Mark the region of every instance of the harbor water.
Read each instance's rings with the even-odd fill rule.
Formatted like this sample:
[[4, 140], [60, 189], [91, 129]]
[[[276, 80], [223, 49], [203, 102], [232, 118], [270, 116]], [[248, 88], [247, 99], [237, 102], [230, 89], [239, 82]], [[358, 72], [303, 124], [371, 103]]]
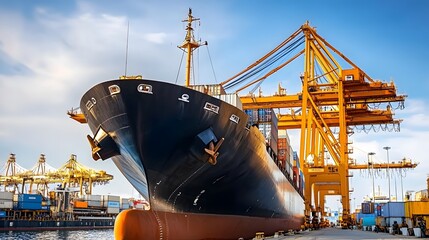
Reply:
[[67, 231], [63, 230], [53, 231], [16, 231], [0, 232], [0, 239], [5, 240], [31, 240], [35, 239], [46, 240], [63, 240], [67, 239], [78, 240], [89, 240], [93, 239], [102, 240], [113, 240], [114, 236], [113, 229], [101, 229], [99, 230], [85, 230]]

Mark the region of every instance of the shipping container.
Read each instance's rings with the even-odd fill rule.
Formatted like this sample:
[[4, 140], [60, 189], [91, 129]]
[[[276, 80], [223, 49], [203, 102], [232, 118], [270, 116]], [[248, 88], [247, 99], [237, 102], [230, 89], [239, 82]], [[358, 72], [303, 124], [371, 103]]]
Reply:
[[108, 202], [110, 201], [115, 202], [119, 202], [120, 200], [120, 196], [106, 195], [105, 194], [102, 198], [102, 200]]
[[370, 202], [363, 202], [361, 205], [362, 213], [365, 214], [370, 214], [374, 213], [374, 203]]
[[17, 202], [29, 202], [40, 203], [41, 205], [42, 200], [42, 196], [39, 194], [16, 194], [18, 195], [14, 195], [14, 201]]
[[287, 152], [289, 152], [289, 149], [290, 145], [287, 140], [286, 138], [280, 138], [279, 136], [277, 143], [278, 141], [278, 148], [279, 150], [283, 150]]
[[373, 214], [369, 214], [359, 213], [357, 215], [357, 221], [361, 223], [363, 227], [364, 226], [375, 226], [376, 220], [377, 217]]
[[42, 207], [41, 202], [28, 202], [18, 201], [13, 203], [13, 208], [19, 210], [42, 210]]
[[374, 214], [377, 216], [382, 216], [382, 207], [386, 204], [384, 203], [375, 203], [374, 206]]
[[221, 95], [226, 94], [226, 93], [222, 85], [218, 84], [208, 84], [206, 85], [193, 85], [187, 86], [190, 88], [197, 91], [210, 95]]
[[88, 208], [88, 202], [82, 201], [75, 201], [74, 203], [74, 207], [77, 208]]
[[106, 212], [109, 214], [118, 214], [120, 210], [119, 208], [113, 207], [108, 207]]
[[119, 208], [120, 206], [120, 205], [119, 201], [115, 202], [117, 201], [110, 201], [107, 203], [107, 207], [112, 208]]
[[0, 192], [0, 201], [3, 200], [8, 200], [12, 201], [13, 199], [14, 194], [11, 192]]
[[405, 202], [405, 216], [408, 218], [413, 218], [413, 215], [427, 215], [429, 212], [429, 201], [407, 201], [409, 202]]
[[362, 220], [362, 226], [375, 226], [375, 218], [376, 220], [375, 216], [371, 216], [373, 217], [363, 217]]
[[287, 162], [287, 166], [289, 166], [289, 172], [290, 170], [289, 175], [290, 178], [293, 182], [293, 178], [294, 172], [293, 171], [293, 167], [290, 163], [288, 164]]
[[241, 110], [243, 109], [242, 104], [242, 103], [239, 96], [235, 93], [230, 94], [214, 95], [212, 96], [216, 98], [217, 98], [227, 103], [236, 107]]
[[381, 216], [386, 217], [405, 217], [405, 203], [403, 202], [389, 202], [383, 205], [382, 204], [381, 212]]
[[285, 165], [285, 169], [286, 173], [284, 173], [290, 177], [290, 174], [292, 170], [290, 169], [292, 168], [290, 164], [291, 163], [287, 163], [286, 161]]
[[0, 209], [12, 209], [13, 207], [13, 201], [11, 200], [0, 200]]
[[299, 169], [295, 166], [294, 165], [292, 169], [293, 171], [293, 182], [296, 187], [299, 187]]
[[88, 207], [102, 207], [103, 203], [102, 205], [103, 202], [102, 201], [88, 200], [87, 203], [88, 203]]
[[91, 201], [102, 201], [102, 195], [84, 195], [83, 198], [84, 200]]
[[287, 132], [287, 130], [283, 129], [281, 130], [279, 130], [278, 133], [278, 137], [281, 138], [286, 138], [288, 146], [289, 144], [290, 146], [290, 140], [289, 136]]
[[128, 203], [122, 203], [120, 208], [123, 209], [127, 209], [131, 208], [131, 205]]
[[245, 110], [246, 115], [248, 115], [248, 123], [251, 125], [257, 123], [258, 123], [258, 115], [257, 111], [251, 110]]
[[256, 124], [264, 137], [273, 151], [277, 156], [278, 152], [278, 120], [275, 113], [272, 109], [258, 109], [254, 110], [245, 110], [245, 112], [249, 117], [248, 124], [252, 126]]

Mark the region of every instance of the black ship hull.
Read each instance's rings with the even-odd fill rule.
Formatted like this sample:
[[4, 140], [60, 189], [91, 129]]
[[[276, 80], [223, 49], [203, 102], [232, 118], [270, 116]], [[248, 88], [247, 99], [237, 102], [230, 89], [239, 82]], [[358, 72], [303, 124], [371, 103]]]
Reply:
[[[83, 96], [80, 107], [94, 135], [90, 140], [95, 157], [105, 159], [111, 157], [116, 165], [133, 186], [150, 202], [152, 211], [166, 213], [214, 215], [228, 217], [248, 217], [262, 219], [279, 220], [279, 230], [299, 228], [303, 221], [303, 199], [268, 154], [264, 138], [257, 128], [247, 126], [248, 117], [243, 111], [223, 101], [206, 94], [184, 87], [157, 81], [136, 79], [134, 80], [117, 80], [101, 83], [92, 88]], [[211, 149], [219, 143], [218, 156], [210, 156], [205, 149]]]

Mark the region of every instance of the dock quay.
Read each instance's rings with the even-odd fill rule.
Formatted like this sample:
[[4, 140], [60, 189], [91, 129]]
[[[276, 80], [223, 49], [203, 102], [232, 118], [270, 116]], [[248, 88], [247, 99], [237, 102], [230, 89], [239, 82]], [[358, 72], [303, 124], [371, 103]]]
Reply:
[[317, 240], [346, 239], [405, 239], [416, 239], [416, 236], [393, 235], [388, 233], [380, 232], [379, 233], [372, 231], [355, 230], [336, 228], [324, 228], [319, 230], [309, 231], [310, 230], [303, 231], [293, 234], [287, 234], [284, 236], [270, 236], [263, 238], [253, 238], [256, 239], [279, 239], [283, 240], [283, 239], [287, 240], [291, 239], [310, 240], [318, 239]]

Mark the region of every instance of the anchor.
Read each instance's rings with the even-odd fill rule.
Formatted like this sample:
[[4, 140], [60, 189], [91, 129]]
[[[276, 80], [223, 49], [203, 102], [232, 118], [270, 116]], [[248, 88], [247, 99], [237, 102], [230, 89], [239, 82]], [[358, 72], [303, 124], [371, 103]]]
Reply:
[[101, 149], [100, 147], [95, 144], [97, 143], [95, 143], [93, 138], [89, 135], [87, 135], [87, 138], [91, 147], [92, 152], [92, 156], [95, 161], [99, 160], [100, 159], [100, 155], [99, 157], [98, 153]]
[[215, 165], [217, 162], [217, 158], [219, 155], [218, 149], [219, 149], [222, 144], [224, 140], [224, 138], [222, 138], [217, 142], [216, 147], [213, 142], [213, 141], [210, 142], [208, 148], [206, 148], [204, 149], [206, 153], [210, 155], [208, 162], [213, 165]]

